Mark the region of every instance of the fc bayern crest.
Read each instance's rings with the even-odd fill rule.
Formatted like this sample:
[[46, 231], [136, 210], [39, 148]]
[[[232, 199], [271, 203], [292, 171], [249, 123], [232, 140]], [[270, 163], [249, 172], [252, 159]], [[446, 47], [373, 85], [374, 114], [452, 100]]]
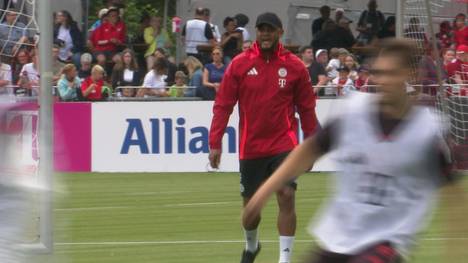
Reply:
[[283, 78], [287, 76], [288, 72], [287, 72], [286, 68], [283, 67], [279, 69], [278, 72], [279, 77]]

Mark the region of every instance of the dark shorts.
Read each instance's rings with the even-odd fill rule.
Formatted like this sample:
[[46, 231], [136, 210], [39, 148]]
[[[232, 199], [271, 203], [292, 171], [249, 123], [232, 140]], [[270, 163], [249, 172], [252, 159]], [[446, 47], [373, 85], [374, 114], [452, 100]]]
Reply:
[[403, 261], [401, 257], [392, 245], [388, 242], [383, 242], [372, 246], [360, 253], [356, 255], [347, 255], [335, 253], [319, 249], [313, 253], [312, 257], [305, 263], [402, 263]]
[[[248, 198], [252, 197], [257, 190], [272, 174], [281, 164], [285, 159], [288, 156], [289, 152], [285, 152], [287, 153], [283, 153], [268, 157], [246, 160], [240, 160], [240, 191], [242, 196]], [[292, 188], [296, 189], [297, 185], [295, 181], [288, 183]]]

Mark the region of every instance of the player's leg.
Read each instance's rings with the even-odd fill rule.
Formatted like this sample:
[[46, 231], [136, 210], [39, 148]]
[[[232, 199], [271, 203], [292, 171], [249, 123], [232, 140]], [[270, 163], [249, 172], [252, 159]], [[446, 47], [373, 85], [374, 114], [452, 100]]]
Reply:
[[[240, 160], [240, 189], [244, 206], [245, 206], [256, 191], [260, 186], [267, 176], [268, 168], [268, 159], [262, 158], [263, 159], [247, 160]], [[246, 244], [242, 256], [241, 263], [246, 263], [253, 262], [260, 250], [258, 227], [261, 219], [260, 215], [249, 225], [243, 225]]]
[[[295, 195], [296, 186], [296, 182], [292, 182], [285, 186], [276, 193], [279, 210], [278, 215], [277, 224], [279, 235], [279, 263], [289, 263], [291, 259], [292, 252], [295, 235], [296, 227]], [[273, 157], [270, 166], [270, 174], [272, 174], [280, 165], [284, 160], [287, 157], [288, 153], [284, 153]]]
[[372, 263], [376, 262], [385, 263], [401, 263], [403, 262], [401, 257], [394, 247], [393, 247], [391, 243], [387, 242], [381, 242], [383, 243], [376, 244], [355, 256], [348, 262], [351, 263]]

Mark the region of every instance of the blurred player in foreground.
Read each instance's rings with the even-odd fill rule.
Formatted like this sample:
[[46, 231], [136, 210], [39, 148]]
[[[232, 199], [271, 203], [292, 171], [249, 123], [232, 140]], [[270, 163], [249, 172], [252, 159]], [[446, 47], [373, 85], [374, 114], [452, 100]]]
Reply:
[[336, 174], [335, 193], [319, 219], [309, 230], [317, 239], [319, 249], [308, 262], [319, 263], [394, 263], [401, 262], [415, 241], [416, 235], [427, 221], [437, 190], [445, 183], [452, 180], [450, 151], [443, 136], [443, 129], [436, 116], [427, 108], [413, 105], [413, 98], [407, 95], [407, 83], [412, 77], [415, 50], [411, 44], [402, 40], [392, 40], [383, 45], [370, 73], [378, 87], [378, 94], [355, 93], [350, 96], [345, 103], [343, 114], [329, 123], [315, 136], [306, 140], [303, 144], [294, 150], [280, 167], [251, 199], [244, 211], [243, 220], [244, 224], [248, 224], [258, 215], [272, 193], [307, 170], [316, 160], [329, 151], [336, 150], [338, 170]]
[[[210, 132], [210, 163], [213, 168], [218, 168], [221, 160], [221, 144], [223, 135], [230, 116], [236, 103], [239, 102], [240, 128], [240, 146], [239, 152], [241, 179], [241, 192], [245, 205], [260, 186], [275, 170], [297, 144], [297, 133], [298, 125], [295, 117], [296, 109], [300, 116], [303, 132], [306, 137], [313, 133], [316, 125], [315, 106], [315, 98], [307, 69], [298, 57], [285, 49], [279, 41], [283, 33], [282, 24], [279, 18], [274, 13], [264, 13], [257, 18], [256, 26], [257, 32], [257, 40], [251, 48], [234, 58], [227, 70], [216, 98], [213, 110], [214, 114]], [[280, 236], [280, 263], [289, 263], [296, 229], [295, 198], [296, 184], [292, 179], [289, 183], [275, 189], [279, 206], [278, 223], [278, 229]], [[252, 263], [260, 250], [257, 228], [260, 222], [260, 213], [248, 224], [244, 224], [246, 247], [242, 254], [241, 263]]]

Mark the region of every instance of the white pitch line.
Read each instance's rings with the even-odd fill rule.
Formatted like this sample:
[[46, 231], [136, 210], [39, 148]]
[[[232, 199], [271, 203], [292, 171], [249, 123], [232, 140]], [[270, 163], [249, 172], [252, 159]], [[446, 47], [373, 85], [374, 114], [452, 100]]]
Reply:
[[[54, 245], [61, 246], [117, 246], [140, 245], [168, 245], [199, 244], [221, 244], [228, 243], [226, 244], [244, 243], [244, 240], [190, 240], [182, 241], [139, 241], [103, 242], [58, 242]], [[437, 241], [460, 240], [468, 240], [468, 237], [462, 237], [458, 238], [423, 238], [419, 241]], [[296, 243], [311, 243], [316, 241], [311, 239], [309, 240], [295, 240]], [[278, 240], [261, 240], [262, 243], [278, 243]]]

